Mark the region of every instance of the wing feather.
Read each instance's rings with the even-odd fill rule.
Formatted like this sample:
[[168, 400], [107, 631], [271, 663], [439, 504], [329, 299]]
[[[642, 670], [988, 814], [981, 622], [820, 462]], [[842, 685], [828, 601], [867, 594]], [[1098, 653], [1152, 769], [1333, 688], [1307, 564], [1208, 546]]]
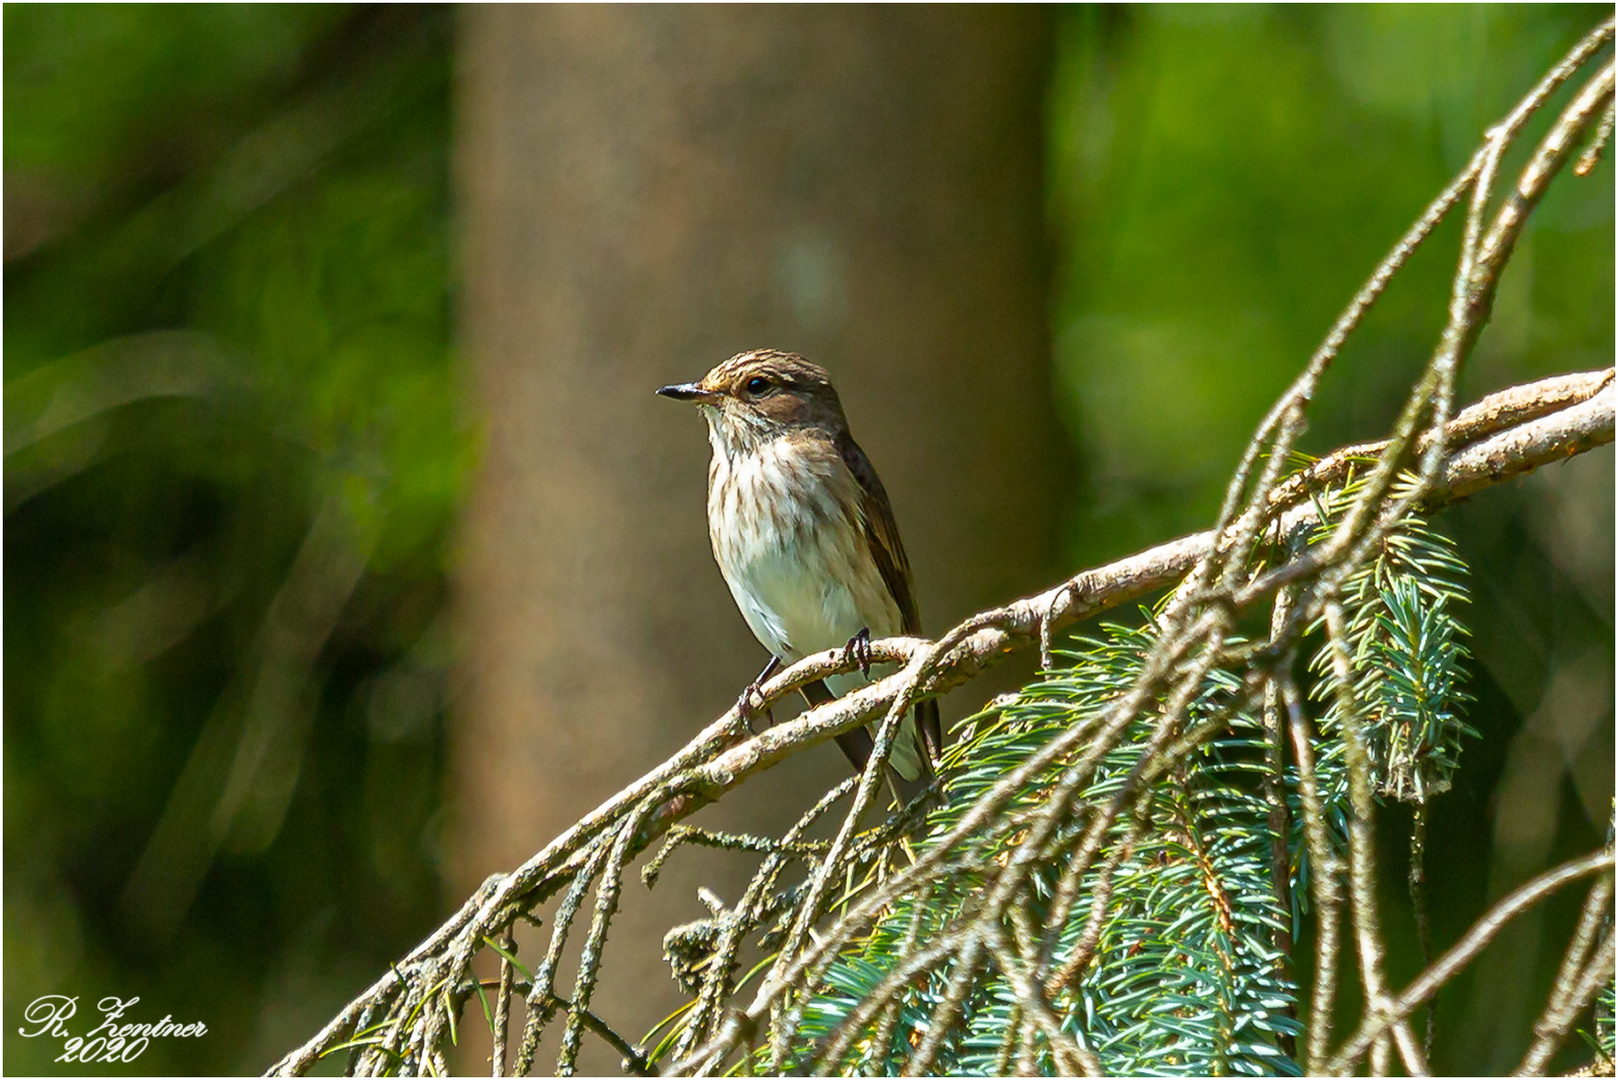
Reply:
[[[859, 446], [845, 430], [836, 441], [842, 460], [861, 488], [860, 520], [879, 572], [899, 610], [904, 631], [916, 637], [922, 634], [918, 609], [913, 595], [911, 571], [889, 500], [877, 472]], [[918, 705], [914, 714], [927, 751], [924, 757], [936, 762], [943, 748], [942, 733], [937, 702], [931, 699]]]
[[886, 492], [873, 466], [853, 438], [845, 433], [838, 441], [838, 449], [845, 464], [861, 488], [860, 520], [881, 577], [898, 606], [904, 631], [913, 635], [920, 635], [920, 620], [911, 585], [911, 571]]

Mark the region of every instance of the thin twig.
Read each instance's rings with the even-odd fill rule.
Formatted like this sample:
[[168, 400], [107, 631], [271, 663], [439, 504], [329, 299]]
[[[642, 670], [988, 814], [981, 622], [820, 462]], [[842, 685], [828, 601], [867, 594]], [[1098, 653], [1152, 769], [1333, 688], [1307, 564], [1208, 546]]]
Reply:
[[[1350, 804], [1353, 812], [1349, 822], [1350, 886], [1350, 910], [1354, 925], [1356, 946], [1368, 1008], [1374, 1015], [1387, 1009], [1387, 991], [1382, 967], [1383, 953], [1376, 903], [1375, 861], [1372, 836], [1374, 804], [1370, 759], [1359, 724], [1360, 711], [1353, 697], [1353, 678], [1342, 609], [1334, 598], [1325, 604], [1331, 661], [1337, 673], [1334, 683], [1339, 695], [1339, 716], [1350, 783]], [[1406, 1022], [1392, 1025], [1395, 1039], [1410, 1075], [1424, 1075], [1428, 1070]], [[1386, 1037], [1376, 1040], [1380, 1060], [1374, 1059], [1372, 1075], [1385, 1075]]]
[[581, 1043], [584, 1020], [598, 978], [608, 927], [617, 909], [623, 871], [631, 853], [632, 843], [641, 823], [653, 808], [654, 796], [650, 796], [619, 828], [597, 885], [595, 910], [578, 965], [568, 1022], [564, 1028], [557, 1064], [557, 1076], [573, 1076]]
[[722, 931], [707, 975], [692, 1013], [687, 1019], [685, 1031], [674, 1046], [673, 1055], [676, 1060], [684, 1056], [696, 1042], [707, 1036], [713, 1017], [717, 1015], [728, 986], [743, 937], [764, 918], [768, 898], [787, 859], [785, 853], [822, 816], [857, 784], [858, 777], [849, 777], [824, 795], [783, 837], [782, 848], [765, 859]]
[[[1424, 969], [1432, 963], [1432, 940], [1427, 901], [1425, 874], [1425, 856], [1427, 821], [1427, 807], [1424, 800], [1414, 805], [1408, 855], [1407, 885], [1411, 900], [1419, 947]], [[1435, 1035], [1435, 1014], [1432, 1004], [1428, 1003], [1425, 1008], [1423, 1051], [1430, 1059]]]
[[[933, 968], [953, 951], [953, 945], [939, 941], [918, 951], [913, 943], [900, 954], [905, 958], [892, 969], [869, 995], [833, 1031], [824, 1047], [816, 1051], [814, 1075], [829, 1075], [835, 1072], [843, 1057], [858, 1038], [864, 1036], [880, 1015], [884, 1017], [878, 1024], [871, 1060], [873, 1068], [883, 1069], [886, 1056], [883, 1044], [891, 1040], [892, 1024], [883, 1015], [892, 1005], [895, 1022], [897, 1015], [897, 1001], [899, 993], [921, 974]], [[914, 925], [918, 925], [922, 910], [918, 905]]]
[[[884, 1007], [871, 1039], [869, 1058], [874, 1068], [885, 1068], [891, 1050], [892, 1040], [899, 1018], [902, 1004], [897, 990]], [[926, 886], [918, 893], [912, 904], [910, 924], [898, 955], [909, 955], [916, 951], [920, 937], [920, 931], [933, 894], [933, 886]], [[842, 1053], [829, 1053], [822, 1058], [822, 1065], [828, 1062], [834, 1064], [841, 1059]]]
[[601, 839], [592, 840], [588, 849], [589, 855], [581, 871], [575, 876], [554, 917], [551, 940], [546, 955], [534, 973], [533, 986], [526, 1000], [528, 1013], [514, 1068], [515, 1075], [529, 1076], [540, 1037], [554, 1012], [552, 1004], [555, 974], [571, 926], [600, 865], [607, 855], [608, 847]]
[[1584, 177], [1592, 172], [1608, 144], [1613, 134], [1615, 117], [1613, 104], [1609, 103], [1595, 135], [1575, 165], [1573, 171], [1576, 176]]
[[[1579, 923], [1566, 952], [1544, 1011], [1534, 1026], [1535, 1040], [1513, 1075], [1540, 1075], [1565, 1035], [1569, 1024], [1589, 1001], [1580, 999], [1581, 988], [1580, 971], [1604, 923], [1610, 919], [1614, 885], [1613, 874], [1601, 875], [1592, 887], [1581, 912]], [[1612, 957], [1609, 949], [1605, 962], [1590, 967], [1611, 977]]]
[[[1270, 870], [1271, 886], [1282, 922], [1272, 930], [1272, 945], [1280, 957], [1291, 958], [1293, 944], [1292, 924], [1293, 908], [1290, 885], [1291, 869], [1289, 842], [1291, 831], [1286, 796], [1285, 747], [1286, 737], [1281, 716], [1283, 706], [1279, 686], [1274, 679], [1267, 679], [1262, 717], [1265, 746], [1265, 766], [1262, 782], [1264, 797], [1268, 809], [1267, 824], [1270, 834]], [[1272, 641], [1284, 635], [1296, 597], [1290, 589], [1283, 589], [1278, 593], [1272, 615], [1270, 632]], [[1288, 651], [1279, 664], [1289, 671], [1295, 662], [1295, 651]], [[1284, 1046], [1290, 1057], [1294, 1048]]]
[[[500, 957], [500, 971], [495, 1010], [492, 1025], [492, 1047], [491, 1060], [493, 1077], [505, 1076], [510, 1004], [515, 973], [513, 964], [505, 954]], [[501, 939], [502, 948], [509, 953], [516, 949], [513, 933], [508, 929]]]
[[1340, 892], [1340, 866], [1330, 840], [1316, 771], [1313, 743], [1301, 697], [1289, 669], [1279, 675], [1281, 697], [1288, 713], [1290, 734], [1300, 777], [1299, 788], [1304, 814], [1304, 832], [1308, 853], [1316, 914], [1315, 971], [1309, 1016], [1306, 1075], [1320, 1075], [1329, 1048], [1337, 975]]
[[991, 923], [987, 927], [985, 947], [1011, 985], [1025, 1014], [1031, 1018], [1045, 1037], [1059, 1075], [1101, 1076], [1103, 1070], [1094, 1054], [1080, 1046], [1062, 1026], [1060, 1021], [1051, 1011], [1038, 984], [1031, 978], [1018, 957], [1006, 948], [995, 925]]
[[969, 931], [965, 942], [955, 947], [953, 961], [954, 967], [944, 994], [930, 1015], [926, 1032], [917, 1048], [906, 1063], [903, 1074], [909, 1076], [924, 1076], [933, 1073], [933, 1064], [947, 1036], [954, 1019], [958, 1015], [973, 986], [975, 976], [982, 959], [982, 944], [980, 935]]
[[1375, 1038], [1392, 1024], [1405, 1017], [1463, 968], [1514, 918], [1560, 888], [1578, 879], [1613, 867], [1614, 857], [1611, 849], [1604, 849], [1565, 863], [1527, 882], [1498, 902], [1473, 925], [1462, 938], [1381, 1011], [1367, 1016], [1349, 1039], [1328, 1062], [1323, 1072], [1339, 1076], [1354, 1066]]

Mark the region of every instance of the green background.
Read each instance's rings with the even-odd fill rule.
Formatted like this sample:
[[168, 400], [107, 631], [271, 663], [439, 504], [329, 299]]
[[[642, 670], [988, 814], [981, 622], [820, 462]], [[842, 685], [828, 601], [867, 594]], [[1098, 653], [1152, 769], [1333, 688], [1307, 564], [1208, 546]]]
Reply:
[[[62, 1071], [47, 1040], [18, 1037], [23, 1008], [40, 993], [133, 996], [178, 1020], [206, 1019], [208, 1038], [157, 1041], [128, 1072], [258, 1072], [417, 941], [456, 902], [439, 880], [450, 637], [445, 618], [456, 513], [476, 460], [478, 424], [463, 405], [454, 344], [453, 12], [435, 8], [6, 6], [5, 29], [5, 1044], [10, 1072]], [[1467, 159], [1481, 134], [1605, 9], [1540, 7], [1083, 8], [1060, 13], [1049, 110], [1047, 195], [1054, 250], [1052, 386], [1082, 469], [1067, 509], [1070, 563], [1085, 566], [1205, 526], [1251, 429], [1382, 254]], [[1511, 740], [1566, 657], [1604, 656], [1608, 691], [1591, 756], [1605, 755], [1606, 795], [1572, 763], [1553, 791], [1553, 859], [1599, 843], [1611, 794], [1612, 476], [1608, 449], [1571, 480], [1522, 483], [1444, 517], [1475, 573], [1477, 742], [1434, 817], [1434, 846], [1449, 854], [1431, 873], [1436, 937], [1450, 942], [1503, 884], [1491, 840]], [[1514, 381], [1613, 362], [1613, 169], [1604, 162], [1589, 180], [1559, 180], [1532, 221], [1462, 385], [1461, 401]], [[1381, 431], [1438, 336], [1457, 237], [1453, 222], [1415, 260], [1354, 340], [1324, 388], [1305, 447], [1317, 453]], [[1527, 1028], [1531, 995], [1475, 986], [1470, 974], [1441, 1000], [1438, 1070], [1491, 1072], [1515, 1060], [1496, 1027]], [[195, 795], [198, 771], [234, 769], [265, 701], [296, 713], [296, 730], [260, 740], [282, 784], [253, 786], [225, 815]], [[1386, 814], [1392, 976], [1405, 980], [1420, 966], [1398, 888], [1401, 812]], [[277, 625], [330, 622], [318, 656], [276, 651]], [[1547, 980], [1568, 915], [1556, 908], [1525, 954]], [[322, 614], [299, 603], [337, 579], [337, 607]]]

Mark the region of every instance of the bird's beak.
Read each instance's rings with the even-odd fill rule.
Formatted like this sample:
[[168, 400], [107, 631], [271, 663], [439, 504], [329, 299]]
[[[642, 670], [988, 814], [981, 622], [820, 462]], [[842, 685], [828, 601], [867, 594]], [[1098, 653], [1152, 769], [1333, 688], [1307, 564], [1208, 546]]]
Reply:
[[721, 395], [703, 388], [698, 383], [688, 383], [670, 385], [659, 388], [656, 392], [658, 395], [681, 401], [692, 401], [705, 404], [711, 404], [717, 401]]

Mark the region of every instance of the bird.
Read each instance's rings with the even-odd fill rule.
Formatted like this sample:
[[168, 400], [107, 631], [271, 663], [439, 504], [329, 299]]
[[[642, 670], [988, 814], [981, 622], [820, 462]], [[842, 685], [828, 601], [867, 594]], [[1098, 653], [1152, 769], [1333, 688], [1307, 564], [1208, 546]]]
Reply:
[[[839, 397], [826, 370], [795, 353], [757, 348], [734, 355], [694, 382], [660, 387], [657, 395], [696, 404], [707, 423], [711, 452], [706, 513], [715, 560], [748, 627], [771, 655], [770, 663], [742, 696], [743, 708], [775, 666], [839, 646], [861, 660], [861, 670], [808, 683], [801, 693], [815, 707], [863, 685], [869, 677], [869, 639], [922, 633], [911, 570], [887, 494], [873, 465], [853, 437]], [[888, 780], [902, 807], [930, 788], [943, 743], [937, 702], [930, 699], [917, 704], [903, 722], [890, 754]], [[837, 743], [857, 771], [864, 771], [875, 744], [870, 731], [862, 727], [837, 735]]]

